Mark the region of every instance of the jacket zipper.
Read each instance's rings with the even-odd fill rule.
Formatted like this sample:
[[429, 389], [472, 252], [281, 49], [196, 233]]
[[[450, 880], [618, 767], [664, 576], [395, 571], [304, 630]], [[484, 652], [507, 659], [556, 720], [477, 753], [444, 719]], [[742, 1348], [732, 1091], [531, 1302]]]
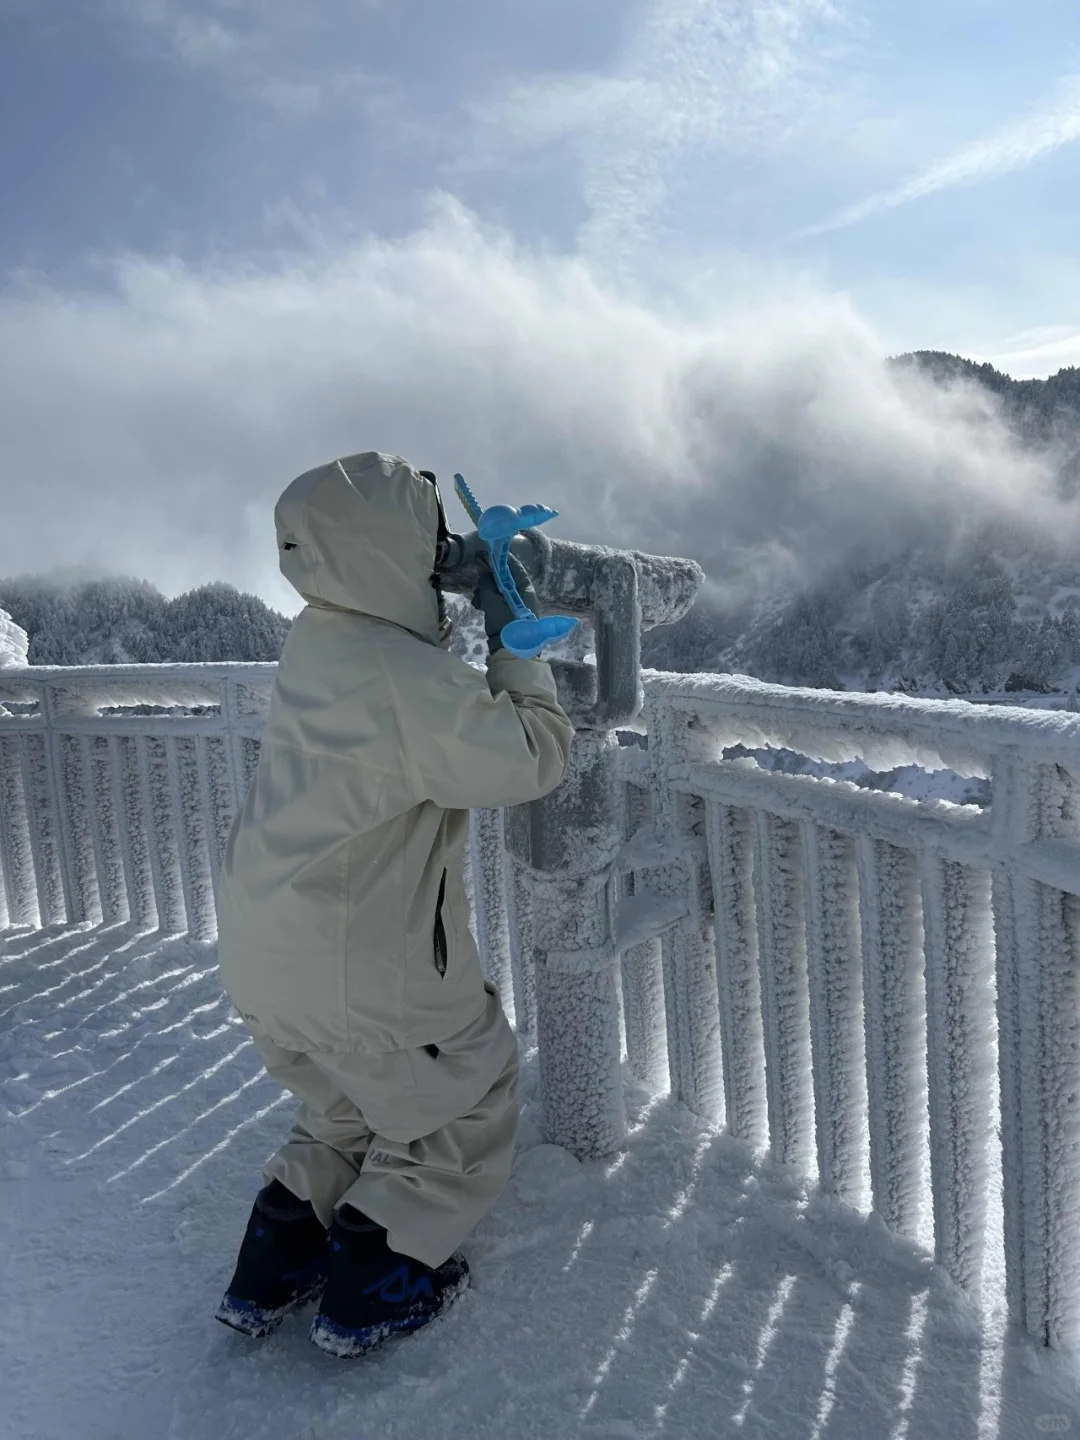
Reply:
[[434, 929], [434, 950], [436, 967], [440, 975], [445, 975], [448, 961], [448, 953], [447, 940], [442, 914], [448, 871], [444, 869], [440, 884], [435, 914]]

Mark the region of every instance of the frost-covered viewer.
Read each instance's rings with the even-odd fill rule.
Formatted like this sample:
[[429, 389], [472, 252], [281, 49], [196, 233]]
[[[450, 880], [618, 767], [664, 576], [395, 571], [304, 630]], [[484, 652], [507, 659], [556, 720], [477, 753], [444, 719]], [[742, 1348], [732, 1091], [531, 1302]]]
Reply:
[[485, 613], [490, 652], [486, 677], [450, 653], [438, 573], [450, 535], [434, 478], [397, 457], [364, 452], [309, 471], [288, 488], [275, 510], [281, 570], [308, 603], [293, 625], [279, 665], [257, 769], [226, 848], [219, 890], [219, 946], [223, 979], [270, 1072], [303, 1103], [289, 1140], [268, 1163], [220, 1319], [249, 1334], [266, 1334], [289, 1308], [326, 1286], [310, 1337], [333, 1355], [359, 1355], [389, 1334], [428, 1322], [466, 1285], [468, 1270], [456, 1248], [498, 1196], [508, 1178], [516, 1123], [516, 1046], [495, 986], [485, 982], [470, 929], [464, 870], [469, 807], [526, 803], [550, 791], [564, 777], [573, 733], [545, 662], [510, 655], [499, 638], [513, 614], [488, 571], [479, 576], [475, 602]]

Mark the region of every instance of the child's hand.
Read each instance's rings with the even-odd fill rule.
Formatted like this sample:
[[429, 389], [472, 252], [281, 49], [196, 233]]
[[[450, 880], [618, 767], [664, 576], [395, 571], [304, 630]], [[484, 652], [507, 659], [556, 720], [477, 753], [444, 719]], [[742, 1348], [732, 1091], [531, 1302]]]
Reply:
[[[472, 607], [483, 611], [490, 654], [502, 648], [501, 631], [506, 625], [516, 618], [510, 606], [499, 589], [485, 557], [482, 561], [480, 578], [472, 599]], [[510, 570], [522, 600], [534, 614], [538, 614], [538, 599], [527, 569], [517, 557], [512, 554], [508, 557]]]

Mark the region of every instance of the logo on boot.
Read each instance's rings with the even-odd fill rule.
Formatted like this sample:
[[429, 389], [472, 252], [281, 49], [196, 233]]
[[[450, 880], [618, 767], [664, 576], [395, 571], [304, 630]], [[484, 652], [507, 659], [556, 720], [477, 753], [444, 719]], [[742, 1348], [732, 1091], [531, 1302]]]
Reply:
[[373, 1283], [362, 1292], [365, 1296], [378, 1292], [379, 1299], [388, 1304], [400, 1304], [413, 1303], [421, 1298], [433, 1299], [433, 1289], [429, 1275], [422, 1275], [415, 1282], [411, 1282], [408, 1265], [403, 1265]]

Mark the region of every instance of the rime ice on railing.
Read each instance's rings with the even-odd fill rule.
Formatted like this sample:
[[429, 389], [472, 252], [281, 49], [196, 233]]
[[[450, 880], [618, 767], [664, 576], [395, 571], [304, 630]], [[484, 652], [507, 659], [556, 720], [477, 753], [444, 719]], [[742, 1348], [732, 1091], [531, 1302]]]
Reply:
[[229, 825], [250, 778], [275, 669], [273, 665], [207, 665], [0, 669], [0, 901], [9, 925], [131, 921], [200, 939], [214, 938], [216, 878]]
[[[896, 1232], [916, 1238], [932, 1223], [936, 1259], [971, 1293], [978, 1294], [989, 1187], [1003, 1177], [1008, 1295], [1013, 1315], [1046, 1344], [1080, 1339], [1080, 1054], [1074, 1038], [1080, 1004], [1080, 721], [1073, 715], [785, 689], [737, 677], [652, 675], [644, 683], [648, 749], [620, 749], [616, 768], [623, 847], [606, 865], [611, 933], [594, 947], [587, 1012], [598, 1018], [605, 947], [617, 969], [626, 1062], [639, 1077], [807, 1173], [838, 1200], [872, 1206]], [[864, 761], [879, 772], [908, 763], [992, 780], [991, 809], [912, 800], [837, 781], [769, 772], [724, 751], [786, 747], [820, 762]], [[575, 1095], [568, 1113], [559, 1088], [548, 1133], [587, 1156], [606, 1144], [610, 1095]], [[506, 899], [508, 934], [532, 933], [532, 908], [553, 898], [517, 865]], [[609, 1044], [614, 1022], [575, 1031], [576, 1052], [539, 1030], [540, 1053], [558, 1077], [593, 1043]], [[513, 993], [527, 987], [531, 948], [511, 943]], [[990, 1130], [995, 1041], [1000, 1052], [1001, 1144]], [[504, 865], [487, 820], [484, 864]]]
[[[568, 784], [553, 796], [544, 825], [523, 836], [524, 812], [476, 812], [471, 847], [477, 937], [485, 967], [521, 1032], [537, 1040], [548, 1135], [587, 1157], [621, 1143], [621, 1044], [630, 1070], [747, 1141], [798, 1167], [838, 1199], [873, 1208], [894, 1231], [916, 1238], [932, 1222], [936, 1259], [972, 1294], [978, 1291], [989, 1186], [1003, 1184], [1007, 1292], [1013, 1316], [1046, 1345], [1074, 1344], [1080, 1332], [1080, 716], [787, 689], [732, 676], [645, 676], [646, 748], [616, 746], [602, 705], [597, 728], [582, 727]], [[0, 926], [129, 920], [210, 939], [221, 848], [256, 761], [274, 670], [273, 665], [0, 670]], [[880, 793], [833, 780], [769, 772], [723, 753], [735, 747], [785, 747], [819, 761], [948, 768], [992, 781], [990, 810]], [[1000, 1088], [1000, 1145], [991, 1126], [993, 1084]]]
[[[753, 1134], [762, 1088], [771, 1152], [804, 1165], [808, 1122], [815, 1128], [818, 1181], [841, 1198], [855, 1199], [868, 1172], [873, 1206], [893, 1229], [916, 1235], [927, 1179], [936, 1258], [962, 1286], [977, 1294], [991, 1171], [1004, 1177], [1007, 1290], [1013, 1314], [1046, 1344], [1080, 1339], [1080, 1050], [1075, 1041], [1080, 995], [1080, 718], [1067, 714], [782, 689], [738, 677], [653, 676], [645, 683], [650, 734], [664, 737], [650, 757], [654, 795], [704, 797], [713, 888], [726, 1110], [735, 1133]], [[829, 780], [773, 774], [722, 754], [735, 745], [786, 747], [821, 762], [860, 759], [882, 771], [902, 761], [992, 780], [991, 810], [904, 799]], [[996, 1023], [1003, 1127], [999, 1151], [990, 1128]], [[746, 977], [756, 967], [760, 999]]]

